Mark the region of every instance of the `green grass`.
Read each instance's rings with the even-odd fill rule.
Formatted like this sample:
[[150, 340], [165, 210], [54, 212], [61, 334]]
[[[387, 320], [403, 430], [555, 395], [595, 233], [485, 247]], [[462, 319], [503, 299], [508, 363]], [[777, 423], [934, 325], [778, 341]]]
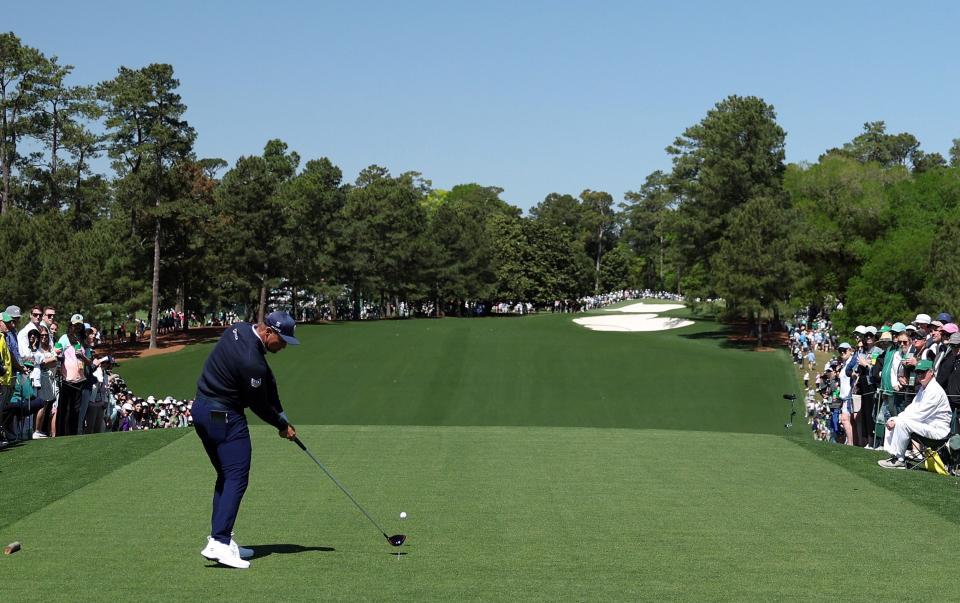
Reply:
[[[410, 538], [399, 560], [377, 532], [304, 454], [264, 426], [254, 428], [255, 468], [237, 527], [238, 540], [262, 551], [249, 572], [219, 569], [201, 559], [213, 473], [195, 436], [182, 438], [1, 529], [0, 540], [21, 539], [24, 551], [2, 560], [5, 600], [34, 600], [200, 600], [218, 592], [232, 600], [758, 600], [852, 598], [871, 592], [886, 600], [938, 600], [947, 592], [920, 567], [932, 567], [949, 558], [957, 534], [954, 524], [779, 437], [769, 435], [578, 428], [305, 427], [302, 437], [391, 533], [403, 530]], [[853, 551], [870, 558], [863, 571], [848, 572], [838, 593], [837, 564]], [[871, 568], [882, 568], [884, 591], [877, 593]]]
[[121, 435], [126, 437], [117, 437], [112, 434], [103, 434], [77, 438], [58, 438], [39, 441], [0, 450], [0, 528], [9, 524], [128, 464], [136, 461], [186, 434], [186, 430], [154, 430]]
[[[780, 394], [796, 390], [798, 377], [785, 353], [757, 353], [729, 341], [724, 327], [708, 321], [665, 333], [596, 333], [571, 324], [572, 315], [541, 315], [522, 318], [418, 320], [312, 326], [297, 329], [304, 345], [271, 357], [283, 398], [303, 440], [388, 530], [410, 536], [399, 558], [347, 499], [300, 450], [263, 425], [253, 425], [254, 468], [236, 529], [239, 542], [258, 551], [249, 572], [220, 569], [198, 556], [209, 528], [209, 502], [214, 474], [192, 429], [38, 441], [0, 454], [0, 543], [21, 540], [23, 552], [0, 559], [2, 600], [200, 600], [220, 595], [231, 600], [836, 600], [938, 600], [954, 596], [943, 569], [957, 538], [956, 481], [921, 472], [883, 471], [875, 463], [879, 453], [811, 442], [803, 420], [783, 438], [789, 407]], [[197, 345], [178, 353], [123, 363], [122, 373], [139, 394], [190, 396], [209, 345]]]
[[[300, 327], [297, 334], [303, 343], [269, 358], [279, 381], [281, 396], [294, 424], [473, 425], [629, 427], [779, 433], [787, 416], [780, 395], [792, 390], [793, 378], [785, 354], [743, 351], [728, 343], [724, 329], [708, 320], [682, 329], [658, 333], [598, 333], [571, 323], [572, 315], [545, 314], [521, 318], [452, 319], [353, 323]], [[193, 397], [200, 366], [210, 349], [210, 343], [167, 355], [125, 362], [119, 371], [139, 395]]]

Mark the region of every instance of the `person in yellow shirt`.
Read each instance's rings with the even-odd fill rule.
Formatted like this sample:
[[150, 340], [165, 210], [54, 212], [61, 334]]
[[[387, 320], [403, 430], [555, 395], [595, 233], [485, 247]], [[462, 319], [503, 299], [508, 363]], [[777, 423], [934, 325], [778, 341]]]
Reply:
[[5, 312], [0, 314], [0, 372], [0, 418], [0, 447], [6, 446], [7, 434], [5, 428], [13, 390], [14, 380], [14, 369], [12, 356], [4, 336], [7, 329], [6, 323], [12, 318]]

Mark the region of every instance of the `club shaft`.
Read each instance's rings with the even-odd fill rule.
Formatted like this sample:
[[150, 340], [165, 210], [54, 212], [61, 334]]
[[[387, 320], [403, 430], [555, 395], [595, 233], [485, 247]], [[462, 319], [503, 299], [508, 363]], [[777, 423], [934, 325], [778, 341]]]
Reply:
[[357, 501], [343, 484], [314, 456], [298, 438], [294, 438], [294, 441], [322, 470], [340, 489], [363, 514], [381, 533], [385, 538], [389, 538], [381, 527]]

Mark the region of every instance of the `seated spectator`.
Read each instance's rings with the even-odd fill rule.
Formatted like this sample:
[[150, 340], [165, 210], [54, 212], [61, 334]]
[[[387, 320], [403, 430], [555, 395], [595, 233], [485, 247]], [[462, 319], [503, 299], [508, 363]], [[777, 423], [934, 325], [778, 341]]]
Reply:
[[887, 431], [885, 435], [884, 450], [892, 456], [877, 462], [881, 467], [895, 469], [906, 468], [905, 457], [913, 434], [932, 439], [943, 439], [949, 435], [952, 412], [946, 394], [941, 386], [934, 380], [933, 362], [929, 360], [921, 360], [916, 366], [914, 371], [919, 388], [913, 400], [898, 416], [889, 418], [886, 423]]

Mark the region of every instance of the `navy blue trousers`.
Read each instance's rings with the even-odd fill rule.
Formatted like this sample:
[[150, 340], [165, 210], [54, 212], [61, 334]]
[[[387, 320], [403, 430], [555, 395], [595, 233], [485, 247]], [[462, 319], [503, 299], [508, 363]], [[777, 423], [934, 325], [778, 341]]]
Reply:
[[251, 460], [251, 442], [245, 415], [232, 410], [226, 410], [218, 405], [199, 398], [194, 403], [191, 410], [196, 431], [217, 474], [212, 506], [211, 537], [224, 544], [229, 544], [243, 495], [247, 487]]

